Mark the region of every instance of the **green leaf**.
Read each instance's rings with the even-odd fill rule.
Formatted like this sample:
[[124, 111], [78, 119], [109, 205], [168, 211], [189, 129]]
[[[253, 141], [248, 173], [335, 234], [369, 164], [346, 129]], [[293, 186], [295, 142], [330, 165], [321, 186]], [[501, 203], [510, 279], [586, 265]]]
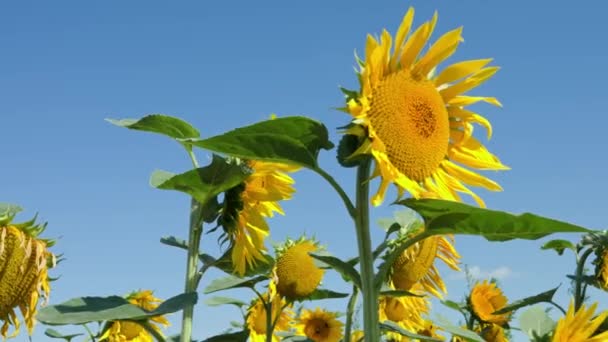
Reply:
[[534, 306], [523, 312], [519, 315], [520, 329], [531, 338], [535, 336], [543, 336], [548, 334], [552, 332], [556, 324], [549, 316], [543, 308], [539, 306]]
[[246, 303], [240, 300], [234, 298], [218, 296], [217, 296], [206, 299], [204, 302], [206, 305], [211, 306], [230, 305], [234, 305], [238, 307], [242, 307], [246, 305]]
[[[234, 267], [232, 263], [232, 248], [230, 248], [218, 259], [215, 258], [207, 254], [202, 254], [198, 257], [205, 265], [206, 268], [213, 267], [219, 269], [228, 274], [232, 275], [234, 272]], [[259, 275], [264, 275], [268, 274], [274, 265], [275, 260], [272, 256], [265, 254], [265, 261], [257, 260], [256, 264], [251, 268], [247, 268], [244, 277], [251, 277]]]
[[220, 135], [205, 139], [190, 139], [186, 142], [198, 147], [224, 154], [247, 159], [271, 161], [298, 165], [310, 168], [316, 168], [318, 152], [322, 149], [330, 149], [334, 146], [328, 139], [328, 133], [326, 128], [323, 124], [305, 117], [293, 116], [264, 121], [248, 126], [239, 128]]
[[204, 204], [219, 194], [242, 183], [248, 175], [248, 170], [241, 165], [230, 163], [225, 159], [219, 156], [214, 155], [211, 163], [207, 166], [192, 170], [176, 175], [166, 171], [156, 171], [151, 175], [150, 184], [154, 187], [165, 190], [177, 190], [188, 194], [194, 198], [200, 203]]
[[344, 298], [349, 296], [349, 294], [347, 293], [336, 292], [331, 290], [325, 289], [316, 289], [314, 292], [304, 299], [305, 300], [311, 300], [309, 301], [318, 300], [331, 299]]
[[16, 205], [8, 203], [0, 203], [0, 219], [4, 217], [9, 217], [13, 216], [22, 211], [22, 208]]
[[309, 253], [310, 256], [326, 264], [335, 270], [347, 279], [353, 282], [357, 287], [361, 288], [361, 279], [359, 274], [353, 266], [333, 256], [316, 254], [314, 253]]
[[380, 329], [389, 332], [393, 332], [398, 333], [409, 338], [421, 341], [439, 342], [444, 340], [434, 338], [427, 336], [416, 334], [408, 331], [404, 329], [395, 323], [391, 321], [380, 322]]
[[229, 276], [213, 280], [204, 290], [204, 293], [207, 294], [224, 290], [235, 288], [253, 288], [257, 283], [267, 279], [269, 277], [260, 275], [253, 278], [245, 279], [233, 276]]
[[586, 233], [591, 231], [579, 226], [528, 213], [515, 215], [504, 212], [480, 208], [461, 203], [451, 201], [431, 199], [405, 199], [397, 203], [415, 210], [423, 217], [427, 231], [434, 235], [441, 234], [457, 234], [480, 235], [491, 241], [505, 241], [515, 239], [529, 239], [534, 240], [555, 233], [578, 232]]
[[44, 334], [49, 337], [59, 339], [63, 339], [69, 342], [70, 341], [74, 338], [83, 335], [82, 333], [66, 335], [62, 334], [59, 332], [53, 329], [49, 328], [45, 330]]
[[444, 301], [440, 301], [440, 303], [447, 307], [457, 311], [462, 312], [463, 308], [464, 307], [460, 304], [456, 302], [449, 300], [442, 300]]
[[551, 249], [555, 250], [558, 254], [558, 255], [562, 255], [564, 252], [566, 248], [570, 249], [576, 253], [576, 249], [575, 245], [571, 242], [567, 240], [559, 239], [555, 239], [557, 240], [553, 240], [549, 241], [542, 246], [540, 248], [544, 250]]
[[128, 302], [125, 298], [117, 296], [103, 297], [81, 297], [72, 299], [60, 304], [45, 307], [40, 310], [37, 316], [37, 320], [45, 324], [50, 325], [82, 324], [90, 322], [106, 321], [110, 320], [142, 320], [150, 317], [168, 314], [181, 310], [187, 305], [196, 303], [197, 299], [197, 294], [193, 292], [181, 294], [171, 298], [160, 304], [155, 310], [147, 311], [139, 307]]
[[246, 342], [249, 336], [249, 332], [245, 330], [237, 332], [222, 334], [211, 337], [204, 340], [201, 342]]
[[177, 237], [173, 236], [169, 236], [165, 237], [161, 237], [160, 242], [166, 245], [174, 247], [179, 247], [177, 248], [188, 250], [188, 245], [186, 241], [182, 239], [178, 239]]
[[385, 291], [380, 291], [380, 295], [384, 296], [393, 297], [402, 297], [406, 296], [419, 297], [426, 297], [423, 295], [419, 295], [408, 291], [402, 290], [383, 290]]
[[434, 323], [438, 328], [451, 334], [457, 336], [464, 338], [466, 341], [475, 342], [485, 342], [484, 339], [477, 334], [469, 330], [453, 325], [449, 320], [442, 316], [437, 315], [435, 320], [433, 320]]
[[520, 308], [540, 303], [545, 302], [551, 302], [555, 293], [558, 290], [559, 286], [555, 288], [541, 293], [536, 295], [527, 297], [516, 301], [497, 311], [492, 314], [498, 315], [518, 310]]
[[281, 341], [284, 342], [314, 342], [316, 341], [312, 340], [305, 336], [293, 335], [292, 335], [284, 337]]
[[105, 120], [117, 126], [123, 127], [131, 129], [161, 134], [176, 139], [199, 138], [200, 134], [198, 130], [185, 121], [177, 118], [161, 114], [152, 114], [139, 119], [123, 119], [119, 120], [113, 119], [107, 119]]

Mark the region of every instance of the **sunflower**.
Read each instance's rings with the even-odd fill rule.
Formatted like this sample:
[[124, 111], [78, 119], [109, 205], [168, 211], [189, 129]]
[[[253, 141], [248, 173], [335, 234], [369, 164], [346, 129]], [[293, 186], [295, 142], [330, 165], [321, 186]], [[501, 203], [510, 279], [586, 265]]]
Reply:
[[[423, 331], [428, 328], [428, 322], [422, 317], [430, 312], [430, 303], [427, 298], [414, 296], [403, 296], [399, 297], [381, 296], [379, 302], [379, 319], [381, 323], [387, 320], [395, 322], [404, 329], [412, 332]], [[417, 284], [409, 291], [415, 294], [422, 294], [423, 290], [422, 285]], [[398, 340], [402, 338], [400, 334], [388, 332], [387, 337]]]
[[351, 333], [351, 342], [359, 342], [363, 340], [364, 336], [364, 332], [361, 330], [356, 330]]
[[608, 291], [608, 247], [605, 247], [597, 252], [598, 256], [595, 262], [596, 266], [595, 271], [595, 276], [598, 282], [599, 287], [607, 291]]
[[442, 293], [446, 293], [446, 287], [434, 263], [435, 259], [440, 259], [448, 266], [454, 270], [459, 271], [458, 265], [460, 256], [453, 246], [453, 236], [441, 236], [437, 235], [425, 239], [406, 249], [394, 262], [389, 277], [389, 284], [396, 289], [403, 290], [410, 290], [414, 284], [420, 283], [427, 292], [439, 298], [442, 298]]
[[463, 107], [483, 101], [500, 107], [499, 101], [492, 97], [478, 97], [463, 95], [468, 91], [486, 81], [497, 71], [499, 67], [485, 67], [492, 59], [472, 60], [456, 63], [445, 68], [437, 75], [433, 75], [436, 66], [455, 52], [461, 39], [462, 27], [442, 35], [423, 56], [419, 56], [434, 29], [437, 19], [436, 13], [430, 21], [423, 24], [408, 36], [413, 21], [414, 11], [411, 7], [404, 17], [395, 37], [384, 30], [379, 40], [368, 35], [365, 51], [365, 61], [359, 61], [360, 68], [359, 72], [360, 90], [356, 92], [346, 91], [348, 96], [345, 111], [354, 117], [353, 124], [344, 133], [366, 138], [355, 154], [371, 154], [375, 160], [374, 177], [381, 176], [379, 189], [372, 199], [373, 205], [381, 205], [389, 184], [394, 182], [401, 196], [405, 190], [415, 198], [430, 197], [460, 201], [459, 192], [471, 195], [479, 205], [484, 206], [483, 200], [464, 185], [478, 186], [495, 191], [503, 190], [498, 184], [464, 167], [488, 170], [504, 170], [508, 169], [473, 136], [473, 123], [486, 127], [490, 139], [492, 130], [488, 119]]
[[39, 238], [39, 234], [43, 232], [46, 225], [35, 224], [35, 219], [24, 223], [13, 223], [14, 213], [0, 213], [0, 320], [3, 324], [0, 329], [0, 336], [7, 338], [9, 328], [12, 324], [14, 330], [10, 337], [18, 335], [21, 323], [15, 311], [19, 307], [29, 334], [33, 332], [39, 299], [43, 297], [45, 303], [50, 293], [48, 270], [56, 265], [56, 257], [47, 249], [53, 245], [53, 241]]
[[[101, 341], [114, 342], [154, 342], [152, 334], [145, 329], [141, 324], [135, 321], [121, 320], [116, 321], [110, 321], [106, 329], [100, 338]], [[149, 290], [144, 290], [131, 293], [125, 298], [132, 304], [138, 306], [147, 311], [151, 311], [157, 308], [161, 300], [153, 296], [153, 291]], [[157, 323], [148, 325], [158, 333], [162, 335], [160, 325], [165, 326], [169, 326], [168, 320], [163, 316], [150, 317], [148, 323]]]
[[313, 311], [305, 309], [301, 313], [296, 325], [297, 333], [302, 336], [305, 336], [316, 342], [337, 342], [341, 340], [343, 323], [336, 319], [337, 314], [317, 308]]
[[248, 161], [247, 166], [251, 169], [251, 173], [243, 183], [229, 190], [225, 194], [224, 207], [219, 221], [231, 241], [232, 247], [231, 257], [235, 272], [241, 276], [249, 269], [255, 266], [257, 262], [266, 260], [264, 240], [269, 233], [269, 228], [264, 218], [272, 217], [274, 213], [285, 214], [278, 203], [278, 201], [290, 199], [295, 190], [292, 185], [295, 181], [286, 173], [295, 171], [299, 168], [279, 163], [256, 161]]
[[254, 301], [248, 310], [248, 313], [246, 321], [247, 327], [250, 333], [250, 342], [266, 342], [267, 320], [266, 310], [264, 302], [269, 303], [270, 303], [272, 320], [276, 320], [273, 332], [272, 342], [277, 342], [281, 339], [275, 333], [289, 330], [293, 314], [291, 308], [284, 298], [282, 298], [277, 294], [275, 285], [272, 281], [269, 286], [269, 291], [263, 295], [264, 303], [260, 298]]
[[509, 342], [505, 335], [504, 330], [501, 326], [494, 324], [486, 324], [478, 327], [475, 331], [480, 334], [480, 336], [487, 342]]
[[483, 323], [493, 323], [501, 326], [506, 324], [510, 317], [510, 313], [500, 314], [495, 314], [493, 313], [505, 307], [508, 301], [496, 284], [488, 281], [482, 281], [484, 282], [475, 284], [472, 290], [469, 298], [469, 302], [474, 313]]
[[559, 320], [555, 329], [552, 340], [554, 342], [600, 342], [608, 340], [608, 331], [592, 336], [595, 332], [608, 316], [608, 311], [605, 311], [598, 316], [592, 319], [592, 318], [597, 307], [597, 303], [592, 304], [588, 309], [583, 305], [575, 313], [574, 304], [572, 301], [566, 315]]
[[302, 238], [296, 241], [289, 241], [283, 246], [277, 249], [277, 260], [275, 266], [274, 273], [276, 277], [278, 293], [290, 300], [302, 299], [308, 296], [314, 292], [320, 283], [324, 274], [324, 270], [315, 265], [315, 260], [307, 253], [316, 251], [319, 249], [318, 245], [315, 241]]

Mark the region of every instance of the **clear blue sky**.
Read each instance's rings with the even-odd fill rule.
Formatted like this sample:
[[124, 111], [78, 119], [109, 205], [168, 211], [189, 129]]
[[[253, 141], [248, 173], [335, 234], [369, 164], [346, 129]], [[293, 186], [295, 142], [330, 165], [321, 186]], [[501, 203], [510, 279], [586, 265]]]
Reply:
[[[273, 112], [279, 115], [303, 114], [325, 122], [335, 143], [339, 140], [335, 128], [344, 125], [350, 118], [330, 108], [343, 105], [339, 85], [356, 88], [353, 50], [363, 51], [366, 33], [379, 33], [385, 27], [394, 33], [409, 5], [416, 6], [416, 25], [439, 11], [438, 33], [463, 25], [465, 42], [451, 60], [493, 57], [502, 70], [474, 94], [499, 97], [505, 108], [477, 107], [494, 125], [495, 135], [488, 145], [513, 170], [490, 175], [506, 189], [501, 193], [480, 193], [490, 207], [515, 212], [529, 211], [594, 228], [606, 228], [605, 194], [608, 190], [605, 151], [607, 57], [605, 3], [600, 1], [567, 2], [545, 1], [305, 1], [224, 2], [104, 1], [3, 2], [0, 6], [0, 113], [3, 165], [0, 169], [0, 201], [17, 203], [27, 209], [22, 220], [38, 212], [49, 224], [45, 236], [60, 238], [54, 250], [68, 259], [51, 273], [62, 278], [53, 284], [51, 303], [58, 303], [75, 296], [123, 294], [138, 288], [151, 288], [163, 299], [182, 292], [185, 267], [184, 252], [159, 244], [159, 238], [168, 234], [185, 238], [189, 200], [183, 194], [153, 190], [148, 184], [148, 176], [156, 167], [177, 172], [187, 170], [190, 162], [177, 144], [158, 136], [121, 129], [104, 122], [104, 118], [138, 117], [155, 112], [178, 116], [196, 125], [207, 136], [267, 118]], [[557, 300], [568, 305], [566, 273], [573, 272], [573, 258], [539, 251], [540, 242], [487, 243], [480, 238], [458, 238], [457, 246], [465, 263], [487, 272], [508, 267], [501, 282], [508, 297], [515, 299], [563, 284]], [[284, 207], [288, 215], [270, 221], [274, 241], [306, 232], [314, 235], [336, 255], [347, 258], [357, 252], [353, 229], [338, 198], [322, 180], [306, 170], [295, 175], [299, 192]], [[238, 312], [230, 308], [217, 310], [200, 305], [196, 312], [195, 337], [202, 338], [221, 331]], [[321, 162], [345, 187], [352, 188], [354, 171], [339, 169], [333, 151], [322, 154]], [[465, 281], [444, 271], [453, 299], [459, 299], [465, 290]], [[325, 285], [340, 290], [349, 289], [338, 277], [330, 275]], [[217, 254], [216, 236], [204, 237], [203, 249]], [[373, 210], [375, 218], [390, 216], [396, 208], [384, 207]], [[331, 309], [344, 309], [346, 301], [326, 302]], [[178, 331], [178, 315], [174, 315], [169, 335]], [[39, 324], [33, 341], [46, 341]], [[606, 306], [606, 294], [591, 293]], [[220, 273], [207, 273], [202, 286]], [[379, 241], [382, 231], [374, 227], [374, 238]]]

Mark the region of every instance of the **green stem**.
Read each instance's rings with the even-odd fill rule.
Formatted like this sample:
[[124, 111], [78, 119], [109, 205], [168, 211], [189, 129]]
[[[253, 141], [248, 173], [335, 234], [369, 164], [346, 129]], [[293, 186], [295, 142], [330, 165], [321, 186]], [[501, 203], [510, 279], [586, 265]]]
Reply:
[[353, 286], [353, 290], [347, 306], [346, 316], [345, 331], [344, 337], [343, 341], [347, 342], [351, 342], [351, 332], [354, 312], [356, 303], [358, 298], [358, 294], [359, 290], [356, 286]]
[[365, 342], [378, 342], [380, 338], [378, 307], [378, 294], [374, 282], [374, 263], [369, 226], [369, 178], [371, 162], [369, 159], [358, 166], [356, 189], [356, 229], [360, 261], [360, 270], [362, 290]]
[[352, 202], [341, 186], [337, 182], [332, 176], [327, 173], [322, 169], [318, 167], [312, 169], [323, 177], [334, 189], [338, 193], [342, 200], [350, 216], [354, 219], [357, 215], [356, 210]]
[[575, 313], [583, 303], [584, 297], [582, 293], [583, 275], [584, 268], [586, 261], [589, 256], [593, 251], [591, 248], [586, 250], [578, 260], [577, 265], [575, 277], [575, 286], [574, 303]]
[[549, 303], [556, 307], [558, 309], [565, 315], [568, 313], [564, 310], [564, 308], [560, 306], [560, 305], [553, 301], [549, 301]]
[[268, 300], [268, 303], [265, 303], [266, 319], [266, 342], [272, 342], [273, 332], [272, 308], [272, 302]]
[[[200, 243], [202, 231], [202, 225], [201, 221], [203, 204], [192, 198], [190, 212], [189, 234], [185, 286], [185, 293], [196, 292], [197, 286], [200, 279], [197, 275], [199, 252]], [[180, 342], [191, 342], [192, 336], [194, 305], [190, 304], [183, 309], [181, 336]], [[198, 169], [198, 163], [190, 145], [186, 147], [187, 151], [194, 167]]]

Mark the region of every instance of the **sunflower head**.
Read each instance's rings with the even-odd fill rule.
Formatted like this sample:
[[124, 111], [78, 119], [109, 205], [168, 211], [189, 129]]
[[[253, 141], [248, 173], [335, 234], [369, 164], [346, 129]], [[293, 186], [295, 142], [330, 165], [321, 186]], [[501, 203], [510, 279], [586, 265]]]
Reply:
[[584, 342], [582, 341], [595, 342], [608, 341], [608, 331], [597, 334], [595, 334], [599, 327], [608, 317], [608, 310], [593, 318], [594, 314], [597, 307], [597, 303], [592, 304], [588, 309], [583, 305], [575, 313], [574, 303], [572, 300], [565, 316], [558, 321], [552, 337], [552, 342]]
[[505, 335], [504, 329], [500, 326], [495, 324], [485, 324], [481, 325], [475, 331], [487, 342], [509, 342]]
[[297, 171], [298, 167], [278, 163], [258, 161], [243, 162], [250, 171], [249, 176], [240, 184], [225, 192], [224, 201], [218, 221], [223, 228], [227, 239], [231, 245], [231, 257], [234, 268], [234, 272], [241, 276], [245, 274], [247, 270], [252, 268], [259, 262], [266, 262], [266, 248], [264, 242], [269, 233], [269, 228], [265, 218], [272, 217], [275, 213], [284, 214], [278, 201], [290, 199], [295, 190], [292, 185], [295, 181], [286, 173]]
[[479, 124], [488, 129], [488, 138], [491, 134], [491, 125], [484, 117], [463, 107], [481, 101], [501, 105], [495, 98], [465, 96], [464, 94], [487, 80], [497, 71], [498, 67], [486, 67], [491, 59], [473, 60], [457, 63], [445, 68], [437, 75], [433, 71], [438, 65], [453, 54], [462, 40], [460, 27], [443, 35], [425, 53], [421, 54], [435, 27], [437, 15], [411, 32], [414, 11], [411, 7], [406, 14], [395, 36], [384, 30], [379, 38], [368, 36], [365, 51], [365, 58], [359, 62], [360, 68], [359, 73], [360, 91], [347, 91], [347, 105], [342, 109], [352, 115], [354, 124], [362, 127], [358, 129], [347, 129], [346, 134], [358, 136], [366, 140], [353, 155], [367, 154], [374, 158], [376, 166], [373, 176], [381, 176], [380, 188], [372, 199], [374, 206], [382, 203], [386, 190], [391, 183], [395, 184], [400, 194], [406, 191], [417, 197], [435, 197], [451, 200], [460, 200], [458, 193], [470, 194], [481, 206], [484, 202], [464, 185], [480, 186], [490, 190], [502, 190], [498, 184], [464, 167], [495, 170], [507, 169], [496, 157], [486, 150], [480, 142], [473, 137], [473, 124]]
[[314, 292], [320, 284], [325, 271], [316, 265], [315, 260], [307, 253], [318, 251], [320, 248], [316, 241], [307, 239], [303, 237], [295, 241], [289, 240], [282, 246], [277, 249], [277, 257], [274, 272], [276, 279], [278, 293], [290, 300], [295, 300], [305, 298]]
[[276, 321], [272, 338], [273, 342], [278, 342], [279, 338], [276, 333], [290, 330], [290, 324], [293, 314], [291, 308], [284, 299], [277, 295], [274, 286], [271, 281], [268, 293], [263, 295], [264, 301], [259, 298], [254, 301], [249, 308], [246, 321], [247, 328], [250, 333], [250, 342], [266, 342], [267, 319], [265, 303], [271, 306], [272, 319]]
[[343, 323], [337, 319], [337, 313], [329, 312], [319, 308], [317, 308], [313, 311], [304, 309], [300, 315], [296, 327], [298, 334], [307, 337], [316, 342], [339, 342], [342, 336]]
[[[152, 334], [145, 329], [142, 325], [135, 321], [122, 320], [110, 321], [100, 340], [110, 342], [150, 342], [154, 340]], [[162, 301], [153, 295], [153, 291], [149, 290], [141, 290], [135, 291], [125, 297], [132, 304], [138, 306], [147, 311], [151, 311], [157, 308]], [[165, 327], [170, 325], [167, 319], [163, 316], [156, 316], [149, 319], [150, 327], [162, 336], [161, 326]]]
[[[393, 321], [406, 330], [411, 331], [424, 331], [427, 327], [426, 320], [422, 317], [430, 312], [430, 303], [426, 297], [405, 296], [399, 297], [381, 296], [379, 302], [379, 320], [382, 322], [388, 320]], [[416, 284], [410, 291], [416, 294], [421, 294], [424, 290], [420, 284]], [[387, 337], [398, 340], [402, 339], [399, 334], [388, 332]]]
[[488, 282], [487, 280], [480, 283], [475, 284], [472, 290], [469, 298], [469, 302], [473, 312], [483, 323], [493, 323], [502, 326], [506, 324], [510, 318], [510, 313], [496, 315], [495, 312], [505, 307], [508, 301], [500, 289], [492, 282]]
[[455, 270], [459, 270], [458, 264], [460, 256], [453, 246], [453, 236], [432, 236], [417, 243], [405, 250], [393, 263], [389, 277], [389, 283], [395, 288], [401, 290], [410, 290], [415, 284], [420, 283], [427, 292], [440, 298], [446, 292], [446, 288], [435, 264], [435, 259], [441, 259], [451, 268]]
[[18, 334], [21, 322], [14, 311], [19, 307], [29, 334], [32, 335], [38, 303], [41, 296], [46, 303], [50, 293], [48, 270], [56, 265], [56, 257], [47, 249], [53, 245], [54, 241], [39, 238], [39, 234], [43, 232], [46, 226], [45, 224], [36, 224], [35, 219], [22, 223], [13, 223], [14, 214], [0, 213], [0, 321], [4, 323], [0, 328], [0, 335], [5, 339], [8, 335], [9, 327], [14, 325], [14, 332], [9, 336], [13, 337]]

